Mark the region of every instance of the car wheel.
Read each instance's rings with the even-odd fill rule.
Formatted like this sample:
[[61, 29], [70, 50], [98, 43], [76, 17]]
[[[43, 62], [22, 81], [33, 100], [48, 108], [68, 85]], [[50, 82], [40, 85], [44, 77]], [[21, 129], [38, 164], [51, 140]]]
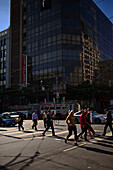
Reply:
[[101, 120], [97, 118], [96, 117], [95, 122], [96, 124], [100, 124], [101, 122]]
[[75, 123], [77, 124], [78, 123], [78, 119], [75, 118]]

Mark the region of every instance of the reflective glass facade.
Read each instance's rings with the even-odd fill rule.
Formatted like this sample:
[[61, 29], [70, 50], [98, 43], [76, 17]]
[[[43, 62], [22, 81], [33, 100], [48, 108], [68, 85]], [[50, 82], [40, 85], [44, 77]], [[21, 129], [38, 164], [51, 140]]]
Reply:
[[91, 81], [95, 81], [96, 79], [95, 74], [98, 70], [98, 64], [99, 66], [101, 61], [106, 61], [112, 59], [113, 59], [113, 28], [112, 24], [108, 19], [97, 6], [92, 2], [94, 1], [86, 0], [81, 0], [80, 3], [81, 24], [82, 43], [82, 50], [83, 68], [83, 76], [84, 80], [85, 80], [89, 79], [91, 83]]
[[[76, 85], [82, 81], [82, 77], [80, 57], [81, 49], [80, 21], [80, 10], [79, 3], [75, 3], [74, 1], [63, 1], [57, 0], [48, 1], [48, 6], [45, 10], [42, 6], [44, 1], [34, 1], [28, 0], [26, 4], [26, 50], [28, 58], [31, 58], [32, 62], [32, 83], [38, 83], [38, 87], [40, 87], [40, 82], [43, 81], [45, 88], [48, 88], [49, 92], [54, 94], [55, 96], [57, 89], [60, 94], [66, 93], [66, 87], [71, 84], [72, 85]], [[58, 87], [56, 81], [58, 81]]]
[[[92, 0], [27, 0], [22, 0], [20, 4], [21, 8], [20, 13], [18, 18], [23, 20], [20, 23], [20, 43], [22, 47], [18, 50], [20, 51], [19, 57], [21, 58], [21, 54], [26, 54], [28, 58], [28, 82], [32, 88], [33, 87], [35, 92], [40, 96], [47, 92], [52, 97], [56, 97], [56, 92], [59, 92], [61, 98], [67, 94], [72, 86], [75, 86], [88, 80], [91, 84], [98, 70], [98, 66], [101, 61], [105, 61], [113, 58], [113, 28], [112, 24], [108, 19], [102, 12], [95, 4]], [[43, 86], [45, 91], [41, 91]]]

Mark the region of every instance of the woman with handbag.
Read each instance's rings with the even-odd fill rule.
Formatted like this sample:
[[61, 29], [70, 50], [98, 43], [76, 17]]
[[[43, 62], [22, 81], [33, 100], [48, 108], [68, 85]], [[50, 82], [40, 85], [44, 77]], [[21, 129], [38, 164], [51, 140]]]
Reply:
[[19, 117], [17, 121], [18, 123], [18, 128], [19, 132], [21, 127], [23, 131], [24, 130], [23, 123], [23, 116], [21, 112], [19, 113]]

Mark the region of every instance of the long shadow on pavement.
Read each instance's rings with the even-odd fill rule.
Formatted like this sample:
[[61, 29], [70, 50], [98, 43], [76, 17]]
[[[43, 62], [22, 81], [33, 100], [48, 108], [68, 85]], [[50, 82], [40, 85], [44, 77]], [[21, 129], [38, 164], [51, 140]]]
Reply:
[[[38, 145], [36, 151], [33, 156], [29, 156], [29, 157], [19, 161], [15, 162], [16, 160], [22, 156], [23, 149], [24, 151], [25, 149], [34, 138], [32, 138], [24, 147], [19, 154], [15, 156], [12, 160], [5, 164], [6, 165], [1, 166], [2, 169], [7, 170], [7, 168], [10, 168], [21, 163], [25, 162], [25, 166], [24, 164], [20, 169], [21, 170], [22, 170], [31, 164], [38, 155], [39, 157], [40, 152], [39, 154], [39, 149], [41, 145], [43, 138], [42, 139], [40, 143]], [[27, 160], [29, 162], [26, 163]]]
[[79, 146], [79, 147], [87, 149], [87, 150], [101, 153], [111, 155], [113, 155], [113, 152], [100, 149], [96, 148], [89, 147], [85, 146]]

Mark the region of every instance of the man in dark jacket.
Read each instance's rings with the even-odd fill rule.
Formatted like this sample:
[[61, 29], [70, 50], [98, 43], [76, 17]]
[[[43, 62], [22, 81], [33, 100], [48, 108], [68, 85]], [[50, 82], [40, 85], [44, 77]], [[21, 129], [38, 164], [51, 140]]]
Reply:
[[54, 128], [53, 123], [53, 119], [51, 110], [49, 110], [47, 114], [47, 127], [42, 134], [43, 134], [44, 137], [47, 130], [48, 132], [48, 130], [51, 126], [52, 132], [52, 136], [55, 136]]
[[107, 110], [109, 109], [105, 109], [105, 112], [107, 116], [106, 125], [105, 123], [104, 131], [102, 135], [105, 136], [108, 125], [109, 126], [111, 131], [112, 131], [112, 137], [113, 135], [112, 122], [112, 116], [110, 111]]

